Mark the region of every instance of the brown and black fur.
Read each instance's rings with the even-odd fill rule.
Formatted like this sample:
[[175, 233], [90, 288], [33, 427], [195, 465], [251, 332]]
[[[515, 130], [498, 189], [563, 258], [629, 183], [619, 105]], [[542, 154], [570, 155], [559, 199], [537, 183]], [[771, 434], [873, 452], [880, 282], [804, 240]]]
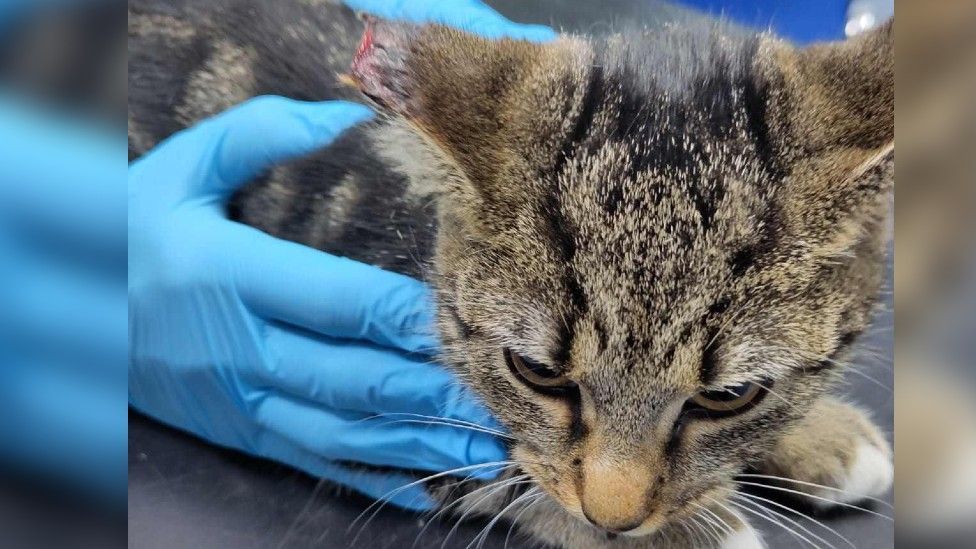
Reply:
[[[887, 444], [860, 412], [827, 396], [847, 347], [867, 325], [883, 276], [886, 220], [893, 178], [893, 63], [891, 26], [843, 44], [798, 50], [769, 36], [744, 33], [713, 23], [636, 30], [599, 39], [564, 35], [553, 43], [493, 42], [447, 28], [371, 22], [368, 31], [374, 46], [356, 56], [349, 79], [389, 117], [378, 124], [353, 130], [328, 150], [277, 169], [239, 194], [230, 207], [233, 217], [276, 235], [428, 280], [436, 289], [444, 360], [483, 399], [514, 436], [511, 453], [545, 496], [527, 511], [507, 493], [481, 501], [476, 512], [525, 511], [519, 523], [539, 540], [566, 547], [718, 546], [722, 541], [686, 528], [703, 507], [741, 530], [745, 522], [720, 504], [735, 487], [731, 479], [748, 468], [823, 484], [839, 483], [857, 444], [867, 441], [887, 452]], [[336, 75], [347, 71], [361, 28], [349, 12], [325, 2], [238, 2], [215, 4], [134, 4], [130, 21], [130, 154], [137, 156], [170, 133], [254, 95], [275, 94], [312, 100], [350, 97]], [[682, 412], [689, 395], [746, 381], [770, 383], [776, 391], [746, 413], [722, 421], [697, 420]], [[558, 396], [542, 395], [518, 381], [504, 364], [503, 349], [515, 350], [574, 380], [576, 388]], [[820, 440], [797, 461], [794, 440]], [[630, 530], [645, 537], [609, 537], [591, 521], [611, 530]], [[847, 458], [825, 460], [817, 450]]]
[[[129, 3], [129, 159], [142, 154], [173, 133], [250, 98], [263, 95], [280, 95], [301, 100], [354, 99], [360, 94], [339, 82], [338, 75], [347, 71], [363, 28], [353, 12], [328, 1], [199, 0], [155, 1], [138, 0]], [[428, 257], [434, 230], [433, 205], [429, 194], [411, 191], [408, 180], [378, 159], [365, 127], [348, 131], [328, 150], [274, 170], [239, 193], [230, 205], [231, 216], [277, 236], [413, 276], [420, 276]]]

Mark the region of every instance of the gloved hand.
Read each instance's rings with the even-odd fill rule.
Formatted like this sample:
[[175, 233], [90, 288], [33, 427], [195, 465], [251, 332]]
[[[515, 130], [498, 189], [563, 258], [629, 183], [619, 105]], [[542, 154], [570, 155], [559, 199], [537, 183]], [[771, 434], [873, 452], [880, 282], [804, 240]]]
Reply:
[[[368, 108], [348, 102], [305, 103], [274, 97], [258, 98], [175, 136], [129, 168], [129, 235], [130, 403], [151, 416], [217, 443], [285, 463], [379, 497], [411, 481], [406, 476], [366, 473], [336, 464], [337, 460], [438, 472], [460, 468], [462, 475], [476, 471], [469, 466], [503, 460], [506, 454], [497, 439], [475, 424], [488, 421], [488, 416], [445, 370], [431, 363], [426, 353], [435, 348], [428, 288], [413, 279], [285, 241], [224, 218], [224, 205], [229, 193], [275, 163], [325, 146], [346, 128], [371, 116]], [[430, 505], [420, 489], [401, 492], [392, 501], [406, 507], [425, 508]], [[408, 422], [430, 416], [434, 425]]]
[[[424, 353], [434, 348], [428, 290], [415, 280], [282, 241], [224, 218], [223, 205], [230, 192], [273, 164], [327, 145], [340, 131], [370, 115], [365, 107], [341, 102], [306, 104], [275, 98], [260, 98], [175, 136], [129, 168], [130, 402], [138, 409], [217, 443], [277, 460], [406, 507], [424, 509], [431, 504], [421, 488], [398, 489], [412, 480], [404, 475], [372, 473], [341, 465], [339, 461], [438, 471], [457, 469], [456, 474], [490, 476], [499, 468], [480, 467], [506, 458], [487, 413]], [[384, 17], [438, 22], [491, 36], [546, 40], [555, 36], [549, 28], [513, 24], [479, 2], [385, 1], [349, 0], [348, 6]]]

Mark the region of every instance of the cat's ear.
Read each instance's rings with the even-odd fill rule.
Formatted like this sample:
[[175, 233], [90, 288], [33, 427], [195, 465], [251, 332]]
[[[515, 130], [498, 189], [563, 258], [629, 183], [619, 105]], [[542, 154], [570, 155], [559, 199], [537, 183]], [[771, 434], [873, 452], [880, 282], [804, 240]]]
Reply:
[[363, 39], [353, 61], [349, 81], [384, 111], [409, 124], [412, 130], [440, 151], [448, 162], [454, 165], [481, 189], [490, 181], [479, 181], [517, 159], [512, 151], [525, 149], [520, 140], [539, 131], [531, 126], [537, 107], [531, 102], [547, 93], [545, 80], [539, 76], [539, 66], [553, 66], [553, 45], [508, 39], [492, 40], [440, 25], [418, 25], [367, 18]]
[[877, 220], [887, 209], [894, 178], [894, 83], [893, 20], [886, 25], [844, 42], [816, 45], [801, 50], [773, 40], [766, 43], [762, 58], [769, 78], [769, 135], [779, 153], [779, 160], [788, 173], [783, 200], [785, 219], [806, 241], [825, 254], [840, 253], [860, 239], [866, 224]]
[[894, 137], [894, 33], [892, 20], [883, 26], [845, 41], [815, 45], [800, 49], [772, 40], [764, 44], [763, 60], [771, 65], [774, 91], [773, 106], [779, 111], [778, 130], [785, 132], [782, 137], [808, 150], [816, 150], [846, 146], [872, 150], [890, 143]]

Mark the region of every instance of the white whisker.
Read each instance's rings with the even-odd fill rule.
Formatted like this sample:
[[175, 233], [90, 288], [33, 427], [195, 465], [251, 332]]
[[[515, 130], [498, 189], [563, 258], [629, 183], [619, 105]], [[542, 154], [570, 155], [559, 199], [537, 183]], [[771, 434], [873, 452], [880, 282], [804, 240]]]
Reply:
[[309, 510], [314, 502], [320, 491], [327, 481], [323, 478], [318, 481], [315, 486], [311, 495], [303, 507], [293, 520], [276, 546], [277, 549], [282, 548], [291, 534], [297, 526], [301, 519]]
[[470, 549], [472, 545], [478, 542], [477, 545], [480, 548], [487, 538], [495, 524], [511, 509], [518, 504], [524, 502], [524, 500], [535, 496], [537, 488], [531, 488], [516, 498], [502, 509], [475, 537], [464, 549]]
[[502, 435], [492, 430], [443, 421], [412, 419], [401, 419], [399, 420], [384, 421], [381, 425], [388, 425], [406, 423], [411, 424], [428, 425], [443, 426], [472, 431], [481, 433], [497, 437], [514, 440], [512, 436]]
[[[375, 509], [370, 517], [363, 525], [360, 532], [385, 505], [389, 503], [390, 498], [406, 490], [434, 479], [467, 471], [475, 471], [479, 469], [486, 469], [518, 465], [517, 462], [509, 460], [501, 461], [489, 462], [462, 467], [434, 474], [412, 482], [392, 490], [374, 502], [358, 515], [348, 528], [347, 532], [352, 530], [361, 519], [375, 507]], [[353, 539], [353, 545], [357, 539], [359, 534]]]
[[[507, 439], [513, 439], [514, 437], [501, 431], [494, 429], [472, 422], [453, 418], [412, 413], [402, 412], [391, 412], [371, 415], [358, 421], [361, 422], [385, 418], [404, 417], [423, 420], [430, 420], [461, 427], [462, 426], [467, 427]], [[409, 419], [403, 419], [399, 421], [409, 421]]]
[[713, 523], [722, 528], [723, 531], [730, 535], [734, 534], [734, 531], [724, 520], [711, 510], [704, 506], [695, 502], [690, 502], [695, 506], [701, 510], [702, 512], [714, 517], [714, 521], [703, 514], [702, 518], [707, 520], [709, 523]]
[[796, 490], [765, 484], [735, 480], [737, 484], [752, 486], [774, 490], [823, 501], [831, 504], [864, 512], [893, 522], [892, 517], [865, 508], [828, 498], [810, 494]]
[[[771, 500], [750, 494], [740, 492], [735, 495], [753, 500], [757, 500], [784, 510], [807, 519], [833, 534], [853, 548], [856, 549], [855, 544], [835, 530], [822, 522], [786, 506]], [[798, 523], [772, 509], [767, 510], [802, 528]], [[753, 504], [759, 505], [757, 502]]]
[[[691, 517], [693, 521], [697, 523], [700, 518], [710, 529], [717, 544], [720, 544], [725, 531], [719, 524], [704, 514], [696, 514]], [[694, 502], [690, 502], [697, 507], [703, 512], [708, 510], [708, 509]]]
[[771, 475], [757, 474], [740, 474], [739, 477], [745, 477], [780, 481], [807, 486], [823, 489], [855, 497], [860, 499], [872, 501], [893, 510], [893, 505], [881, 499], [861, 494], [851, 492], [838, 488], [790, 478]]
[[888, 392], [893, 392], [893, 388], [886, 384], [863, 372], [859, 370], [855, 367], [852, 366], [845, 369], [845, 373], [852, 373], [861, 377], [869, 381]]
[[753, 381], [754, 384], [757, 385], [779, 399], [792, 408], [796, 409], [797, 408], [793, 402], [787, 399], [775, 391], [769, 386]]
[[535, 495], [529, 503], [517, 514], [516, 514], [508, 531], [506, 534], [503, 549], [507, 549], [510, 538], [514, 528], [516, 527], [518, 520], [523, 514], [540, 502], [544, 500], [545, 497], [545, 493], [540, 491], [539, 493]]
[[780, 346], [768, 346], [767, 349], [774, 350], [801, 356], [813, 361], [826, 362], [840, 367], [845, 373], [849, 372], [862, 377], [889, 392], [893, 392], [893, 389], [888, 385], [857, 369], [856, 365], [835, 359], [828, 356], [798, 349]]
[[[691, 516], [689, 518], [678, 523], [679, 527], [680, 526], [687, 532], [689, 540], [696, 544], [694, 545], [698, 547], [698, 541], [699, 537], [697, 534], [697, 530], [689, 527], [687, 520], [691, 520]], [[692, 522], [693, 525], [700, 528], [700, 524], [696, 522]]]
[[796, 538], [808, 544], [815, 549], [819, 549], [819, 546], [804, 536], [793, 529], [788, 527], [778, 520], [773, 517], [766, 514], [764, 508], [762, 508], [762, 513], [748, 507], [736, 501], [730, 500], [730, 504], [748, 513], [782, 528]]
[[[722, 502], [705, 494], [702, 495], [702, 496], [720, 507], [734, 517], [736, 517], [744, 521], [741, 517]], [[736, 530], [730, 527], [725, 520], [719, 517], [723, 524], [725, 524], [730, 530], [734, 532]], [[715, 514], [716, 518], [719, 515]]]
[[[439, 509], [429, 518], [427, 523], [418, 534], [415, 539], [414, 546], [418, 542], [429, 526], [443, 514], [452, 508], [461, 504], [466, 499], [488, 490], [496, 489], [499, 484], [508, 483], [512, 481], [519, 481], [529, 479], [531, 475], [523, 474], [507, 479], [501, 483], [491, 483], [487, 484], [460, 496], [453, 501], [443, 506]], [[470, 476], [463, 479], [467, 480]]]
[[511, 482], [507, 481], [497, 486], [491, 485], [495, 489], [473, 503], [470, 508], [463, 513], [457, 520], [446, 536], [441, 545], [441, 549], [445, 548], [448, 541], [458, 529], [460, 525], [468, 515], [476, 510], [477, 506], [482, 502], [496, 495], [503, 490], [516, 485], [535, 483], [531, 480], [524, 480], [517, 482]]
[[[707, 521], [703, 515], [693, 515], [689, 518], [697, 529], [708, 539], [714, 540], [717, 546], [721, 544], [721, 539], [720, 530], [715, 527], [711, 522]], [[705, 525], [706, 525], [710, 528], [706, 530]], [[700, 519], [703, 522], [699, 522]]]

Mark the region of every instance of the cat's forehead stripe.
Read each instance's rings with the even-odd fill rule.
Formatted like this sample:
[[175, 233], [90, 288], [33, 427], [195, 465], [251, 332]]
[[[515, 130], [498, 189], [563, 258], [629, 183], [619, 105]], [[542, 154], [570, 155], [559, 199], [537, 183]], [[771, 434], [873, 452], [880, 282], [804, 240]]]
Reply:
[[576, 120], [570, 133], [564, 143], [560, 153], [556, 158], [556, 164], [552, 173], [558, 174], [562, 172], [568, 162], [576, 153], [592, 125], [593, 119], [605, 96], [604, 68], [599, 65], [592, 65], [589, 70], [587, 80], [581, 100], [576, 109]]

